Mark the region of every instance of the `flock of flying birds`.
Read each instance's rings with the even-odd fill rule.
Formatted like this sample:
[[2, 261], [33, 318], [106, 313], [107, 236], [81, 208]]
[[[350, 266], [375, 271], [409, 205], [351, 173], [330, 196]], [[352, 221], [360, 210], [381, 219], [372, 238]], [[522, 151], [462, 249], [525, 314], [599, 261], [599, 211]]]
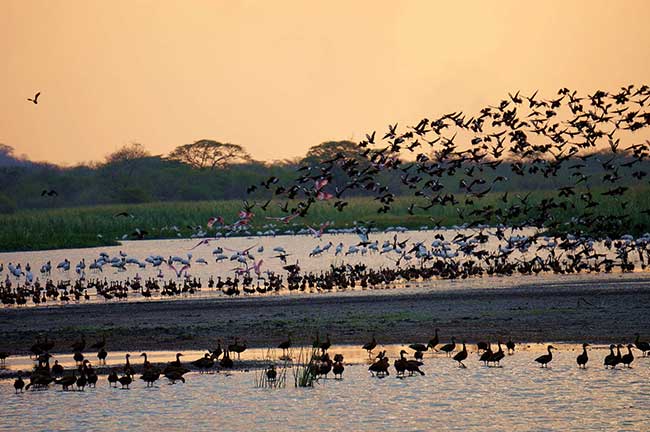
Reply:
[[[472, 116], [457, 111], [434, 119], [425, 119], [402, 131], [392, 124], [380, 140], [375, 131], [362, 140], [355, 155], [338, 153], [329, 159], [300, 166], [297, 178], [285, 185], [274, 176], [248, 188], [250, 194], [259, 188], [284, 202], [278, 205], [286, 215], [265, 220], [284, 227], [307, 215], [315, 202], [329, 202], [340, 211], [345, 211], [346, 196], [363, 190], [378, 200], [380, 213], [389, 212], [396, 197], [388, 186], [376, 180], [382, 172], [396, 172], [415, 198], [408, 209], [409, 213], [433, 211], [438, 207], [454, 206], [463, 223], [452, 239], [444, 232], [437, 233], [431, 243], [396, 238], [381, 243], [370, 238], [374, 222], [362, 222], [349, 231], [334, 229], [329, 222], [303, 230], [319, 241], [308, 257], [379, 254], [389, 257], [399, 275], [390, 274], [385, 267], [372, 269], [342, 264], [319, 273], [301, 273], [299, 262], [286, 262], [291, 253], [278, 246], [270, 259], [281, 259], [287, 278], [262, 268], [265, 260], [256, 258], [251, 248], [228, 255], [220, 246], [213, 255], [215, 262], [234, 261], [233, 277], [213, 282], [231, 294], [277, 291], [280, 286], [301, 290], [349, 288], [358, 285], [369, 287], [403, 278], [461, 278], [491, 274], [536, 274], [542, 272], [566, 273], [645, 269], [650, 258], [650, 234], [635, 237], [644, 226], [635, 224], [628, 211], [637, 206], [626, 198], [632, 179], [640, 183], [649, 174], [644, 169], [650, 150], [650, 142], [623, 145], [621, 141], [650, 126], [650, 87], [629, 85], [613, 92], [598, 91], [584, 96], [564, 87], [551, 99], [516, 93]], [[123, 256], [110, 258], [106, 253], [87, 265], [83, 260], [77, 266], [77, 299], [83, 292], [86, 270], [100, 273], [107, 264], [120, 273], [130, 266], [159, 268], [156, 279], [165, 279], [163, 268], [172, 272], [172, 279], [185, 279], [184, 289], [171, 289], [176, 294], [193, 289], [192, 266], [208, 262], [192, 261], [192, 257], [167, 257], [154, 253], [145, 259]], [[559, 187], [555, 193], [536, 200], [530, 194], [504, 193], [497, 204], [483, 199], [501, 183], [509, 182], [507, 176], [494, 174], [501, 165], [510, 167], [511, 176], [556, 177], [561, 170], [569, 171], [572, 183]], [[257, 209], [266, 210], [272, 200], [262, 203], [244, 201], [237, 219], [228, 224], [222, 216], [211, 217], [196, 237], [202, 237], [195, 248], [219, 241], [219, 236], [210, 236], [211, 229], [224, 236], [250, 231]], [[28, 296], [45, 300], [39, 282], [30, 269], [10, 262], [7, 275], [0, 288], [4, 304], [23, 303]], [[335, 240], [322, 243], [324, 233], [356, 233], [360, 240], [347, 245]], [[595, 161], [601, 169], [596, 174], [585, 171], [586, 163]], [[448, 181], [457, 181], [462, 195], [449, 192]], [[149, 233], [137, 228], [131, 236], [141, 240]], [[41, 269], [42, 276], [49, 276], [52, 264], [48, 261]], [[64, 272], [70, 271], [70, 262], [66, 260], [56, 267]], [[566, 211], [573, 215], [568, 223], [558, 214]], [[118, 283], [116, 291], [124, 290], [124, 284]], [[532, 234], [523, 234], [523, 230], [533, 228]], [[39, 92], [30, 101], [38, 103]], [[640, 212], [650, 217], [650, 208]], [[498, 243], [488, 248], [489, 239]], [[115, 217], [132, 215], [125, 211]], [[44, 195], [57, 193], [44, 189]]]

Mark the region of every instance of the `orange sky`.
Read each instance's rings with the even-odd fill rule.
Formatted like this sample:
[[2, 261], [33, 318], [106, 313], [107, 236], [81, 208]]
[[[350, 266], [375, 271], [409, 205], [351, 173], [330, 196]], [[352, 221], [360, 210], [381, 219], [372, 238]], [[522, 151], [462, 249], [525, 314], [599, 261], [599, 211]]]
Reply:
[[[388, 122], [416, 123], [423, 116], [431, 117], [455, 110], [474, 111], [518, 89], [549, 96], [563, 86], [588, 91], [650, 82], [650, 32], [647, 27], [650, 5], [647, 1], [478, 1], [474, 2], [418, 1], [310, 1], [24, 0], [0, 0], [0, 141], [35, 159], [67, 164], [98, 159], [123, 145], [136, 140], [155, 153], [167, 153], [176, 146], [206, 138], [243, 145], [256, 159], [269, 160], [303, 155], [309, 147], [325, 140], [359, 138], [367, 131], [384, 128]], [[38, 107], [24, 100], [39, 89], [43, 95]]]

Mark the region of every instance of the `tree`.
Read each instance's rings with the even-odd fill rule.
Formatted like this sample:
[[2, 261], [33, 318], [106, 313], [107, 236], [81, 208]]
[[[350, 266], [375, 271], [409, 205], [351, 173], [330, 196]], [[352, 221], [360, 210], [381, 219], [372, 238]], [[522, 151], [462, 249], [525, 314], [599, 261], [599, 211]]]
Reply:
[[335, 157], [339, 153], [345, 157], [358, 159], [360, 150], [357, 144], [350, 141], [345, 140], [343, 141], [328, 141], [311, 147], [302, 162], [318, 163]]
[[128, 161], [145, 158], [150, 156], [150, 153], [146, 150], [142, 144], [134, 142], [124, 146], [112, 153], [106, 156], [106, 163], [110, 164], [113, 163]]
[[199, 169], [209, 168], [212, 170], [218, 167], [224, 167], [231, 164], [238, 163], [243, 163], [252, 161], [251, 156], [239, 145], [227, 143], [222, 143], [211, 140], [203, 139], [190, 144], [185, 144], [174, 149], [168, 156], [169, 159], [178, 161]]
[[0, 166], [21, 166], [32, 165], [32, 162], [28, 161], [25, 156], [18, 156], [16, 155], [13, 147], [11, 146], [0, 143]]

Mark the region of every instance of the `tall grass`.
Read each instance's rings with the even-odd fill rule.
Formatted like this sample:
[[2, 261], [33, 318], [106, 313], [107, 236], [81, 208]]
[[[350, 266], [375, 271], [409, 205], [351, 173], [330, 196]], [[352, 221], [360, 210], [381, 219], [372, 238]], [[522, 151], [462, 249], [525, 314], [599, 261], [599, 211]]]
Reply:
[[[205, 229], [208, 218], [222, 215], [228, 223], [235, 221], [243, 202], [232, 200], [224, 201], [174, 202], [131, 205], [117, 205], [41, 210], [28, 210], [9, 215], [0, 215], [0, 251], [18, 251], [115, 245], [124, 235], [128, 235], [138, 228], [148, 231], [148, 238], [167, 238], [188, 237], [195, 233], [195, 228], [200, 225]], [[489, 205], [502, 209], [518, 202], [517, 196], [524, 197], [528, 192], [509, 192], [508, 205], [501, 201], [502, 193], [491, 193], [472, 204], [465, 204], [465, 196], [457, 195], [460, 205], [435, 206], [428, 210], [414, 209], [413, 214], [408, 213], [409, 204], [414, 203], [425, 204], [412, 197], [397, 197], [389, 214], [378, 214], [379, 203], [375, 199], [364, 197], [352, 198], [343, 212], [339, 212], [329, 203], [320, 202], [313, 205], [307, 217], [295, 219], [291, 225], [276, 224], [280, 231], [299, 228], [308, 225], [317, 226], [324, 221], [333, 221], [336, 228], [351, 227], [357, 221], [373, 221], [378, 228], [401, 225], [408, 228], [458, 225], [469, 220], [460, 218], [459, 210], [468, 215], [473, 209]], [[599, 204], [596, 208], [586, 209], [577, 197], [568, 201], [576, 206], [554, 211], [554, 218], [569, 223], [573, 217], [587, 211], [615, 219], [626, 213], [631, 216], [631, 231], [650, 230], [650, 216], [641, 212], [650, 208], [650, 188], [638, 187], [630, 190], [625, 196], [626, 208], [621, 208], [621, 200], [600, 195], [598, 191], [591, 191]], [[250, 230], [254, 235], [257, 231], [266, 231], [273, 222], [264, 217], [286, 216], [278, 207], [282, 202], [271, 202], [265, 212], [257, 206], [252, 210], [255, 214]], [[535, 213], [535, 205], [543, 199], [557, 197], [556, 191], [539, 191], [530, 193], [528, 200], [531, 209], [528, 216]], [[128, 211], [134, 217], [115, 217], [116, 213]], [[508, 222], [525, 221], [524, 215]], [[493, 218], [485, 222], [498, 223], [499, 219]], [[217, 233], [213, 229], [209, 234]]]
[[306, 349], [301, 348], [296, 362], [294, 362], [293, 373], [295, 387], [312, 387], [317, 380], [316, 369], [316, 361], [318, 357], [318, 351], [316, 348]]

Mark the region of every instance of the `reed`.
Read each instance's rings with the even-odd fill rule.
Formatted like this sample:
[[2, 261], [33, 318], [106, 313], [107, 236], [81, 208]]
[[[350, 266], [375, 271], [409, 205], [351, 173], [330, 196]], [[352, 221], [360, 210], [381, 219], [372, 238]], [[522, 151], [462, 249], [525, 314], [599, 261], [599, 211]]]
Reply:
[[274, 380], [270, 380], [267, 375], [267, 369], [260, 369], [255, 372], [255, 388], [282, 388], [286, 387], [288, 364], [286, 361], [279, 367], [273, 360], [275, 357], [274, 350], [268, 348], [264, 360], [269, 362], [269, 367], [274, 366], [276, 370], [277, 374], [276, 378]]
[[316, 360], [318, 357], [318, 350], [314, 348], [307, 349], [301, 348], [297, 359], [295, 362], [292, 370], [293, 374], [295, 387], [312, 387], [317, 380], [316, 369]]

